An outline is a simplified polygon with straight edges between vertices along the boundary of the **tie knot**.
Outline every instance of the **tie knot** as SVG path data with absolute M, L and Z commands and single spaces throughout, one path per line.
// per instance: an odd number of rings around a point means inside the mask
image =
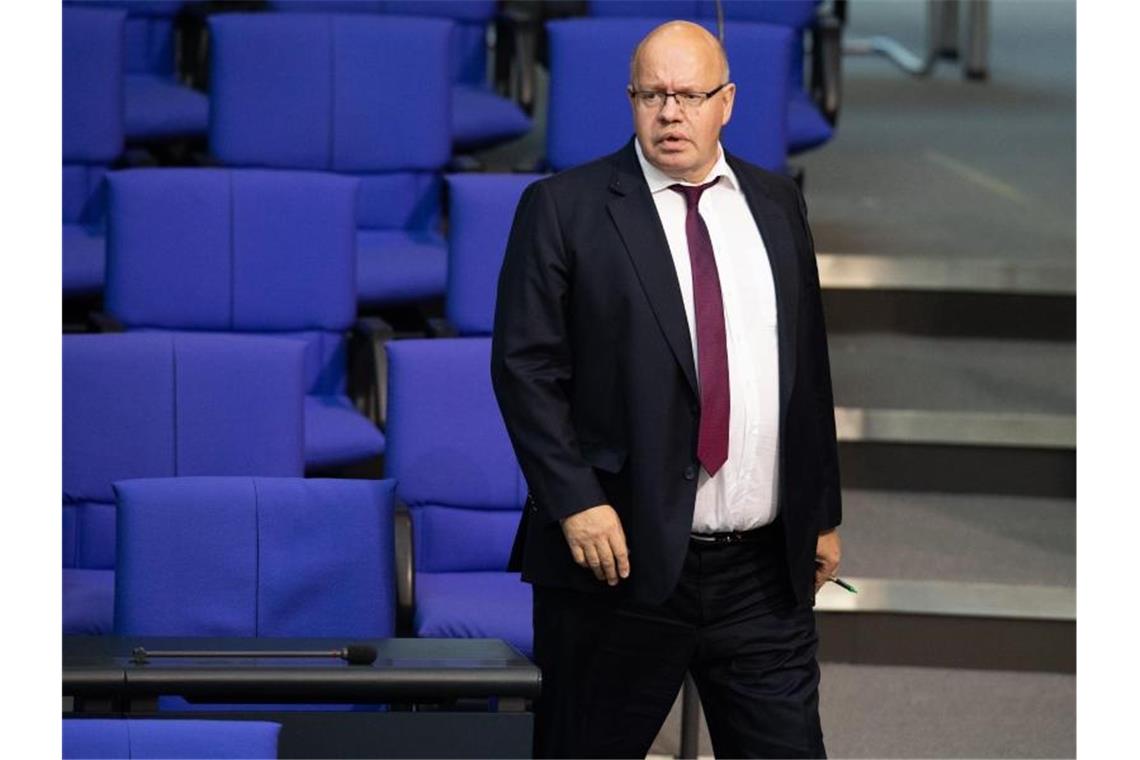
M 704 191 L 716 184 L 719 180 L 719 176 L 717 178 L 705 184 L 696 186 L 689 185 L 675 184 L 671 185 L 670 189 L 682 194 L 689 209 L 696 208 Z

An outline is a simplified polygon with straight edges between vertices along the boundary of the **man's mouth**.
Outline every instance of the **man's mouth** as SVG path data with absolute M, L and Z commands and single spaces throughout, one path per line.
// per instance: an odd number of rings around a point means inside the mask
M 689 141 L 681 135 L 673 134 L 669 134 L 658 139 L 658 144 L 667 148 L 677 148 Z

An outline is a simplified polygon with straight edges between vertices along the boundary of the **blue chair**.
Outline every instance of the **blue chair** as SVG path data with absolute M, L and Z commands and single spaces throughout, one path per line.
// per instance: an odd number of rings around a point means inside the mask
M 62 13 L 62 267 L 64 296 L 92 295 L 101 292 L 104 278 L 103 194 L 99 192 L 107 166 L 120 157 L 124 143 L 123 91 L 122 71 L 124 63 L 123 29 L 125 14 L 120 11 L 64 6 Z
M 531 128 L 531 120 L 517 104 L 493 91 L 487 83 L 487 28 L 495 20 L 496 0 L 272 0 L 271 5 L 275 10 L 333 13 L 366 13 L 447 18 L 455 23 L 452 41 L 451 98 L 451 131 L 454 150 L 468 151 L 491 146 L 523 135 Z
M 384 438 L 374 421 L 359 413 L 348 396 L 348 341 L 355 322 L 354 272 L 356 180 L 334 175 L 298 172 L 212 169 L 149 169 L 118 172 L 109 177 L 109 226 L 106 310 L 128 330 L 185 330 L 283 335 L 306 342 L 305 461 L 311 471 L 373 461 L 384 451 Z
M 395 595 L 393 547 L 393 481 L 374 480 L 226 477 L 182 477 L 116 481 L 114 485 L 119 513 L 118 569 L 115 582 L 115 634 L 135 636 L 347 637 L 352 638 L 388 638 L 394 633 Z
M 248 721 L 137 719 L 97 719 L 74 718 L 62 720 L 62 757 L 66 760 L 117 760 L 124 757 L 139 760 L 189 758 L 205 758 L 260 759 L 277 757 L 280 723 Z
M 794 155 L 824 144 L 832 138 L 838 113 L 838 28 L 831 17 L 819 14 L 820 0 L 780 0 L 776 2 L 758 2 L 754 0 L 722 0 L 723 17 L 730 22 L 756 22 L 786 27 L 793 32 L 788 74 L 787 132 L 789 152 Z M 717 19 L 716 3 L 711 0 L 666 0 L 651 3 L 632 0 L 589 0 L 589 14 L 596 17 L 651 17 L 659 19 L 680 18 L 708 23 Z M 813 35 L 812 83 L 805 85 L 804 70 L 805 48 L 804 39 L 807 34 Z M 823 62 L 825 55 L 835 60 L 834 71 Z
M 303 470 L 303 345 L 296 341 L 230 336 L 152 334 L 64 335 L 62 361 L 63 629 L 66 634 L 104 634 L 112 631 L 116 520 L 112 482 L 120 478 L 195 475 L 300 475 Z
M 124 80 L 126 138 L 133 142 L 150 142 L 178 138 L 205 138 L 209 115 L 209 103 L 206 94 L 179 82 L 176 64 L 175 23 L 188 3 L 171 0 L 89 0 L 83 4 L 123 9 L 127 13 L 125 29 L 126 61 Z
M 484 338 L 393 341 L 388 344 L 391 400 L 387 468 L 397 483 L 397 494 L 410 512 L 413 538 L 414 598 L 400 601 L 413 607 L 414 634 L 427 637 L 487 637 L 503 639 L 528 656 L 532 653 L 531 592 L 518 575 L 505 570 L 527 488 L 494 398 L 490 380 L 490 339 Z
M 543 176 L 534 174 L 492 174 L 470 173 L 447 176 L 450 216 L 448 279 L 445 307 L 445 316 L 450 326 L 461 336 L 488 335 L 492 332 L 498 278 L 516 208 L 525 188 Z
M 439 231 L 442 181 L 439 173 L 450 157 L 451 141 L 450 58 L 452 23 L 437 19 L 347 15 L 263 14 L 224 14 L 210 18 L 212 41 L 210 148 L 217 159 L 229 166 L 305 169 L 351 174 L 361 178 L 357 209 L 357 299 L 366 306 L 384 306 L 441 297 L 446 282 L 446 245 Z
M 633 133 L 627 86 L 629 57 L 639 41 L 660 22 L 656 19 L 632 18 L 590 18 L 547 22 L 550 51 L 550 88 L 547 133 L 547 161 L 556 172 L 606 155 L 620 148 Z M 723 131 L 721 140 L 728 151 L 772 171 L 785 170 L 787 149 L 787 88 L 792 32 L 785 27 L 751 23 L 726 24 L 726 47 L 737 89 L 732 118 Z

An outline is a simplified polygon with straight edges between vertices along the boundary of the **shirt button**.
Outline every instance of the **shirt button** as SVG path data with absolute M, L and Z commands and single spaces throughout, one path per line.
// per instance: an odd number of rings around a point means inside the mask
M 685 468 L 683 475 L 684 479 L 689 480 L 694 480 L 696 476 L 696 468 L 692 465 L 690 465 Z

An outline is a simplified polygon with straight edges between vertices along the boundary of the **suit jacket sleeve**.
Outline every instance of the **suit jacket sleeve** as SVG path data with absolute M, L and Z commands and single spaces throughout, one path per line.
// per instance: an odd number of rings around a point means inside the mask
M 528 187 L 519 201 L 499 279 L 493 333 L 491 368 L 493 386 L 508 431 L 539 517 L 551 522 L 608 501 L 591 466 L 581 456 L 572 419 L 569 391 L 572 381 L 573 347 L 568 328 L 572 257 L 565 244 L 553 199 L 546 182 L 540 181 Z
M 821 503 L 817 505 L 821 531 L 837 527 L 842 521 L 841 498 L 834 407 L 828 350 L 819 276 L 814 243 L 807 220 L 806 205 L 798 188 L 794 190 L 804 237 L 808 245 L 808 258 L 803 265 L 808 274 L 806 292 L 806 316 L 808 320 L 807 339 L 810 343 L 808 349 L 814 357 L 815 374 L 812 379 L 819 431 L 819 443 L 821 450 Z

